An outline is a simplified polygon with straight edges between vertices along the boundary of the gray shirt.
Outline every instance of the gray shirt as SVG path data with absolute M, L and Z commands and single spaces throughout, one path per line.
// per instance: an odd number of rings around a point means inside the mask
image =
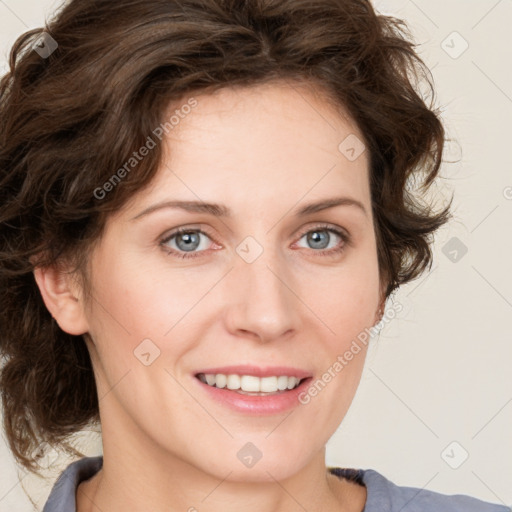
M 510 507 L 492 504 L 464 495 L 447 495 L 417 488 L 396 486 L 375 470 L 328 468 L 331 473 L 357 482 L 367 487 L 367 500 L 363 512 L 511 512 Z M 44 508 L 42 512 L 76 512 L 76 489 L 81 482 L 92 477 L 101 469 L 103 462 L 103 456 L 96 457 L 86 457 L 70 464 L 61 474 L 52 489 Z

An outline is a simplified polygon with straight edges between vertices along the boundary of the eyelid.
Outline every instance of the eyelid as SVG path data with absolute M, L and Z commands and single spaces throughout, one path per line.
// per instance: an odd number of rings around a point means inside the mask
M 302 231 L 299 237 L 300 238 L 311 231 L 320 230 L 328 230 L 340 233 L 340 237 L 342 235 L 348 239 L 350 239 L 350 235 L 348 231 L 340 226 L 328 223 L 324 223 L 320 222 L 306 228 Z
M 195 231 L 200 232 L 206 235 L 214 242 L 219 245 L 221 245 L 216 241 L 214 236 L 209 232 L 208 228 L 201 224 L 195 224 L 197 225 L 183 226 L 172 229 L 165 234 L 158 237 L 158 238 L 161 243 L 166 242 L 178 234 L 189 231 Z M 319 229 L 338 231 L 342 232 L 347 238 L 351 238 L 347 230 L 339 226 L 332 224 L 319 222 L 304 228 L 299 232 L 298 238 L 301 238 L 312 230 Z
M 337 246 L 336 248 L 315 250 L 311 249 L 309 250 L 318 255 L 326 257 L 332 256 L 333 257 L 338 257 L 346 251 L 347 247 L 353 246 L 351 234 L 345 229 L 340 226 L 321 222 L 315 225 L 304 228 L 297 240 L 294 244 L 298 243 L 306 234 L 316 231 L 329 231 L 339 237 L 342 241 L 341 246 Z
M 190 225 L 181 226 L 168 230 L 162 235 L 157 238 L 161 241 L 167 241 L 174 236 L 181 233 L 191 231 L 200 232 L 206 235 L 213 240 L 214 239 L 213 235 L 209 232 L 209 228 L 202 224 L 194 224 Z
M 213 235 L 209 231 L 209 230 L 202 225 L 197 225 L 195 226 L 184 226 L 175 228 L 163 235 L 158 238 L 159 244 L 161 247 L 178 235 L 189 232 L 193 232 L 202 234 L 209 238 L 212 243 L 223 248 L 222 244 L 218 243 Z M 204 250 L 194 254 L 200 254 L 207 251 Z

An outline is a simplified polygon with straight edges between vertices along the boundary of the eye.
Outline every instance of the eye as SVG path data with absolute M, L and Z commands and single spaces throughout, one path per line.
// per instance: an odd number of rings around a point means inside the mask
M 209 246 L 208 240 L 212 243 L 212 238 L 206 233 L 200 229 L 192 228 L 179 228 L 174 231 L 161 240 L 160 245 L 166 250 L 169 255 L 184 259 L 197 257 L 207 250 Z M 322 225 L 308 230 L 301 235 L 300 240 L 305 239 L 310 249 L 322 256 L 336 255 L 344 250 L 346 245 L 350 243 L 350 236 L 345 232 L 328 225 Z
M 181 228 L 176 230 L 164 238 L 160 243 L 167 251 L 170 254 L 182 258 L 191 258 L 199 256 L 201 252 L 208 248 L 208 245 L 203 238 L 204 237 L 211 240 L 209 236 L 206 233 L 199 229 L 187 228 Z
M 328 225 L 318 226 L 305 232 L 300 239 L 305 238 L 308 245 L 308 248 L 313 249 L 321 255 L 334 255 L 339 253 L 344 250 L 346 245 L 351 242 L 348 234 L 340 230 Z

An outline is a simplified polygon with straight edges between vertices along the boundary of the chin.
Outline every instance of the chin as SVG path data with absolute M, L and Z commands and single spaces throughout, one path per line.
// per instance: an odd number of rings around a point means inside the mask
M 312 449 L 309 453 L 304 446 L 298 446 L 294 449 L 289 448 L 282 444 L 280 448 L 268 446 L 260 449 L 254 444 L 250 442 L 237 443 L 236 448 L 227 450 L 221 455 L 212 453 L 212 463 L 207 465 L 204 470 L 223 480 L 234 482 L 260 483 L 267 482 L 275 482 L 275 480 L 285 480 L 291 477 L 310 462 L 315 455 Z M 205 466 L 203 460 L 201 466 Z M 324 457 L 322 452 L 322 462 Z

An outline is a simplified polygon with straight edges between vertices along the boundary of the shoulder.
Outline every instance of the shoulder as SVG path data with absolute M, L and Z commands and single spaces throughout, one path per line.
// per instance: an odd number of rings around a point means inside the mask
M 79 484 L 95 475 L 101 468 L 103 464 L 103 456 L 85 457 L 69 464 L 59 477 L 53 486 L 42 512 L 76 512 L 76 491 Z
M 332 473 L 357 481 L 367 487 L 367 501 L 363 512 L 488 512 L 511 512 L 512 509 L 506 506 L 490 503 L 465 495 L 458 494 L 448 495 L 424 489 L 413 487 L 398 486 L 376 471 L 370 469 L 362 470 L 330 468 Z

